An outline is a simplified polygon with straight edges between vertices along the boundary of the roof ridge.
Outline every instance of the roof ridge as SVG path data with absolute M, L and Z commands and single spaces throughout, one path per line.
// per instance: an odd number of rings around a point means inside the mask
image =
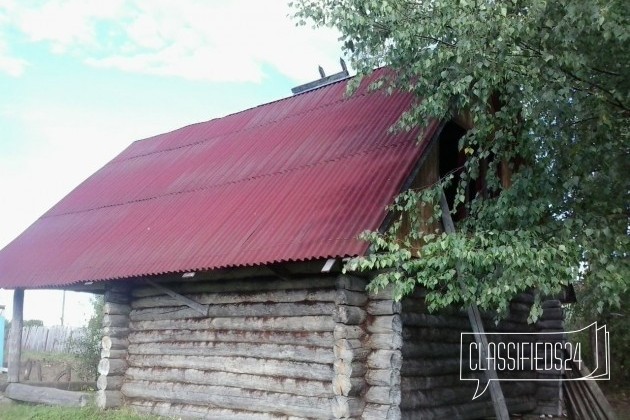
M 43 219 L 73 214 L 84 213 L 101 209 L 106 208 L 122 206 L 129 204 L 153 200 L 160 198 L 182 194 L 186 194 L 239 183 L 246 182 L 254 180 L 302 170 L 354 157 L 359 155 L 372 153 L 379 150 L 397 147 L 409 140 L 402 139 L 396 142 L 358 151 L 328 159 L 279 171 L 257 175 L 221 183 L 209 185 L 187 190 L 177 191 L 171 192 L 164 194 L 132 200 L 74 211 L 70 211 L 59 213 L 48 214 L 48 212 L 41 216 L 40 219 Z

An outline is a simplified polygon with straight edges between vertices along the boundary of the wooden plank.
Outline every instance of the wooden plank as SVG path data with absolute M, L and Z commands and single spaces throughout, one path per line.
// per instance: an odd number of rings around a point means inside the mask
M 145 282 L 152 286 L 161 292 L 168 295 L 174 299 L 187 306 L 202 315 L 208 316 L 208 307 L 192 300 L 176 292 L 153 281 L 149 279 L 145 279 Z
M 23 322 L 24 289 L 16 288 L 13 295 L 13 313 L 8 342 L 8 355 L 7 359 L 8 363 L 8 373 L 7 382 L 11 383 L 15 383 L 19 382 L 20 378 L 21 350 Z
M 497 419 L 502 420 L 509 420 L 509 414 L 498 376 L 494 367 L 487 364 L 487 357 L 488 341 L 484 332 L 484 328 L 480 312 L 476 305 L 470 305 L 467 310 L 472 330 L 475 334 L 475 339 L 479 345 L 480 353 L 480 362 L 485 372 L 486 380 L 489 381 L 489 387 L 495 413 Z M 455 227 L 450 213 L 450 209 L 444 191 L 441 191 L 440 204 L 444 229 L 447 234 L 455 234 Z M 465 287 L 463 281 L 459 279 L 461 288 Z M 458 273 L 459 278 L 459 269 L 457 269 Z

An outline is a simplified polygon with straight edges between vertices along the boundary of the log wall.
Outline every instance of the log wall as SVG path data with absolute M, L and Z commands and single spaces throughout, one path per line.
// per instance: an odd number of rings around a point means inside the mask
M 361 408 L 354 396 L 361 388 L 352 371 L 352 366 L 362 356 L 355 351 L 357 337 L 353 326 L 364 317 L 356 308 L 356 296 L 334 276 L 322 274 L 288 280 L 271 277 L 205 281 L 161 285 L 208 308 L 207 316 L 150 285 L 135 286 L 132 293 L 125 379 L 121 387 L 125 403 L 138 411 L 166 416 L 178 416 L 208 418 L 330 418 L 333 412 L 354 414 Z
M 475 381 L 460 381 L 460 344 L 462 332 L 472 332 L 465 311 L 446 311 L 439 314 L 429 314 L 419 292 L 412 297 L 405 299 L 402 306 L 402 332 L 401 401 L 400 408 L 403 419 L 438 419 L 442 418 L 463 419 L 474 419 L 482 417 L 492 417 L 494 413 L 489 391 L 477 399 L 472 400 L 476 387 Z M 559 388 L 560 382 L 502 381 L 501 385 L 511 414 L 532 412 L 548 414 L 557 413 L 560 399 Z M 526 333 L 547 331 L 543 326 L 554 327 L 561 331 L 562 325 L 558 324 L 559 301 L 545 302 L 543 316 L 537 325 L 528 325 L 527 320 L 533 297 L 525 294 L 518 297 L 511 303 L 509 316 L 497 326 L 489 314 L 484 314 L 484 326 L 487 332 Z M 529 370 L 499 374 L 501 379 L 540 379 L 542 374 Z M 490 342 L 510 341 L 519 342 L 519 335 L 488 336 Z M 462 375 L 467 378 L 483 379 L 479 372 L 464 370 Z M 467 336 L 464 344 L 470 344 L 473 336 Z M 546 322 L 550 317 L 554 318 L 553 326 Z M 560 373 L 550 373 L 557 379 Z M 559 337 L 547 336 L 551 340 Z
M 104 296 L 102 340 L 101 339 L 101 359 L 98 366 L 96 405 L 102 409 L 120 407 L 125 402 L 121 390 L 127 368 L 127 352 L 128 346 L 130 303 L 130 286 L 123 283 L 109 283 Z

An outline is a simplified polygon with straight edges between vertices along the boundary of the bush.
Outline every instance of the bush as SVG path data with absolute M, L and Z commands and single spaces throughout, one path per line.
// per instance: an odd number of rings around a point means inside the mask
M 91 304 L 92 302 L 93 313 L 85 329 L 85 334 L 77 339 L 73 339 L 70 344 L 70 352 L 74 354 L 80 362 L 77 368 L 77 373 L 80 378 L 86 381 L 91 381 L 96 379 L 97 373 L 97 367 L 100 359 L 101 341 L 101 332 L 103 317 L 103 309 L 104 301 L 103 296 L 99 296 L 92 297 Z

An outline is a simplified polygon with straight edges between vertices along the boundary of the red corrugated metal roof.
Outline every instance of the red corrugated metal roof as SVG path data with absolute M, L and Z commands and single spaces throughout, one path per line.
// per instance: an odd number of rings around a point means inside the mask
M 410 105 L 413 97 L 400 93 L 389 96 L 362 88 L 351 97 L 344 96 L 346 85 L 344 81 L 218 119 L 189 126 L 134 143 L 75 189 L 0 252 L 0 287 L 46 287 L 147 275 L 320 258 L 354 256 L 365 252 L 368 245 L 356 238 L 365 229 L 377 229 L 386 216 L 386 206 L 400 189 L 420 155 L 420 149 L 415 143 L 418 132 L 390 134 L 388 130 Z M 438 125 L 433 122 L 424 133 L 430 137 Z

